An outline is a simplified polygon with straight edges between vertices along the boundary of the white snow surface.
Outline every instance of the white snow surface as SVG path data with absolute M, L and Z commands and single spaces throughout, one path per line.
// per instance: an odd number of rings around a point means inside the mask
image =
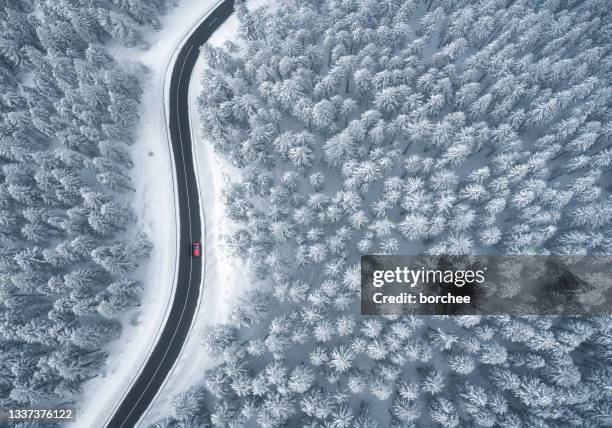
M 166 72 L 178 46 L 191 29 L 218 4 L 220 0 L 181 0 L 162 20 L 162 30 L 157 32 L 151 31 L 146 38 L 151 47 L 145 50 L 109 48 L 110 52 L 119 60 L 137 61 L 148 67 L 150 71 L 141 102 L 140 120 L 132 155 L 135 166 L 131 174 L 136 193 L 129 195 L 131 205 L 139 219 L 138 232 L 144 232 L 154 246 L 151 256 L 133 276 L 142 281 L 144 288 L 141 306 L 121 320 L 124 328 L 121 337 L 104 349 L 109 355 L 101 374 L 84 385 L 82 396 L 77 408 L 77 423 L 66 424 L 71 427 L 101 427 L 113 413 L 142 368 L 154 346 L 164 324 L 174 293 L 179 231 L 172 153 L 169 143 L 165 119 L 164 94 Z

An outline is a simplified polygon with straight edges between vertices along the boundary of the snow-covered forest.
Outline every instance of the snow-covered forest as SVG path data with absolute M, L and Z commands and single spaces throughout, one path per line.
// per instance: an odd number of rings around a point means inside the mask
M 202 53 L 209 67 L 201 78 L 200 123 L 205 137 L 222 157 L 241 169 L 241 179 L 226 188 L 226 211 L 238 227 L 225 241 L 235 256 L 249 263 L 253 276 L 268 282 L 272 291 L 251 290 L 236 305 L 232 324 L 214 327 L 204 335 L 205 349 L 223 360 L 219 366 L 203 374 L 203 381 L 175 397 L 167 419 L 157 422 L 157 426 L 240 426 L 254 422 L 263 427 L 290 426 L 368 427 L 383 426 L 504 426 L 609 426 L 612 422 L 612 319 L 606 314 L 578 317 L 533 316 L 365 317 L 359 316 L 360 254 L 518 254 L 609 255 L 612 251 L 612 200 L 610 196 L 612 161 L 612 22 L 609 1 L 453 0 L 282 0 L 274 11 L 238 6 L 240 40 L 228 41 L 222 49 L 204 45 Z
M 129 171 L 132 166 L 129 153 L 132 144 L 144 71 L 136 64 L 117 63 L 111 56 L 108 46 L 143 48 L 142 28 L 156 28 L 163 5 L 161 0 L 5 0 L 0 2 L 0 375 L 0 409 L 74 402 L 84 381 L 98 375 L 105 358 L 104 345 L 120 334 L 121 325 L 116 319 L 137 305 L 142 285 L 129 275 L 150 251 L 150 244 L 144 236 L 136 237 L 132 228 L 135 218 L 127 203 L 133 190 L 130 184 Z

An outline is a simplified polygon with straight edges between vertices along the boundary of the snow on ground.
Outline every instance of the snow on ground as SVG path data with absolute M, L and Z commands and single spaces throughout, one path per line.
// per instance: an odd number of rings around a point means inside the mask
M 124 328 L 122 336 L 106 348 L 109 356 L 102 374 L 85 384 L 81 401 L 77 413 L 77 427 L 98 427 L 103 426 L 132 384 L 157 340 L 157 336 L 165 321 L 174 290 L 178 232 L 173 167 L 164 116 L 164 90 L 166 70 L 178 45 L 186 34 L 217 4 L 219 0 L 182 0 L 162 20 L 162 31 L 149 33 L 147 40 L 151 47 L 145 51 L 130 49 L 110 49 L 116 58 L 142 62 L 151 70 L 141 103 L 141 119 L 132 156 L 135 166 L 131 174 L 136 193 L 128 195 L 132 206 L 139 219 L 138 231 L 145 232 L 154 247 L 151 257 L 135 275 L 142 282 L 145 289 L 140 308 L 123 320 Z
M 203 288 L 195 321 L 179 360 L 166 380 L 163 388 L 141 422 L 144 427 L 168 415 L 170 401 L 176 394 L 201 381 L 204 371 L 219 364 L 221 360 L 208 354 L 203 347 L 203 334 L 209 326 L 228 322 L 233 305 L 233 300 L 241 295 L 251 286 L 256 287 L 249 276 L 243 262 L 228 255 L 222 244 L 222 236 L 228 234 L 232 229 L 231 221 L 225 216 L 221 193 L 226 180 L 235 180 L 239 175 L 239 171 L 228 164 L 215 153 L 211 143 L 203 139 L 198 122 L 197 98 L 201 90 L 199 81 L 206 64 L 200 56 L 191 76 L 189 102 L 193 147 L 201 206 L 203 214 L 205 235 L 202 239 L 205 265 L 203 272 Z M 233 15 L 209 38 L 209 43 L 215 46 L 220 46 L 227 40 L 235 40 L 238 28 L 238 19 Z M 248 2 L 249 8 L 271 4 L 275 0 L 253 0 Z

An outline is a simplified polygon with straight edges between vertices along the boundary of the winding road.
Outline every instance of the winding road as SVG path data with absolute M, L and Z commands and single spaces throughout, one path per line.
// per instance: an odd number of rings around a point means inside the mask
M 175 166 L 179 208 L 180 234 L 180 248 L 176 288 L 171 308 L 165 325 L 145 365 L 109 421 L 107 426 L 111 428 L 136 426 L 156 396 L 175 363 L 187 338 L 198 304 L 200 289 L 203 285 L 202 276 L 203 259 L 196 259 L 191 256 L 191 242 L 196 241 L 204 241 L 202 234 L 202 222 L 200 210 L 199 194 L 193 161 L 188 102 L 188 95 L 190 78 L 199 54 L 199 48 L 211 35 L 233 12 L 234 0 L 226 0 L 221 3 L 198 26 L 187 39 L 176 57 L 171 77 L 169 97 L 169 128 Z M 151 173 L 167 173 L 161 171 Z

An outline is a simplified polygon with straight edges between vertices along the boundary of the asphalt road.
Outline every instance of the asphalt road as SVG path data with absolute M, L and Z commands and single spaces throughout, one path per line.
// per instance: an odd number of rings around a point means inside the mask
M 196 310 L 201 287 L 202 259 L 196 259 L 191 256 L 191 245 L 193 241 L 203 241 L 198 189 L 193 161 L 188 102 L 188 93 L 190 78 L 199 53 L 199 47 L 208 40 L 213 31 L 229 17 L 233 10 L 233 0 L 226 0 L 215 9 L 195 30 L 180 50 L 172 72 L 169 97 L 169 123 L 172 148 L 174 157 L 179 206 L 180 236 L 180 247 L 178 272 L 176 290 L 168 318 L 159 339 L 143 369 L 108 423 L 107 427 L 134 427 L 150 405 L 176 361 L 185 342 Z M 152 175 L 158 173 L 164 174 L 168 171 L 151 171 Z M 202 256 L 206 255 L 206 248 L 202 246 Z

